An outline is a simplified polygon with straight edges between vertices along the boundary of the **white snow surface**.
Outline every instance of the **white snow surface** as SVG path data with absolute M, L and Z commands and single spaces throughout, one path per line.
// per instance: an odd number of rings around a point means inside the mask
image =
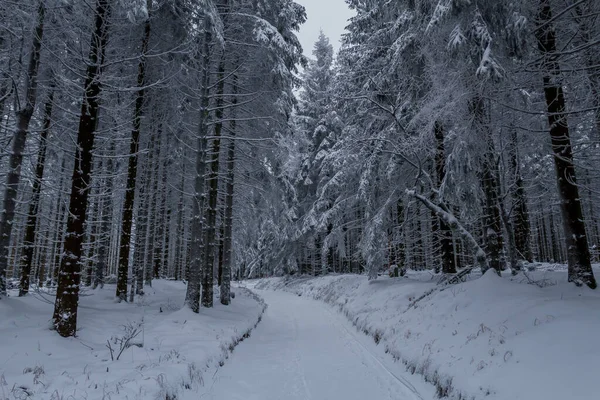
M 114 303 L 114 284 L 97 291 L 86 290 L 80 301 L 78 338 L 63 339 L 49 329 L 53 297 L 36 293 L 24 298 L 11 297 L 0 302 L 0 399 L 63 400 L 67 399 L 288 400 L 432 400 L 438 393 L 451 399 L 534 400 L 596 400 L 595 376 L 600 368 L 600 292 L 567 284 L 565 268 L 545 265 L 527 274 L 540 285 L 534 285 L 522 275 L 497 277 L 493 273 L 453 286 L 439 286 L 433 274 L 411 272 L 404 278 L 381 277 L 373 282 L 356 275 L 265 279 L 246 283 L 259 297 L 242 288 L 235 289 L 236 296 L 229 308 L 216 304 L 214 309 L 202 309 L 199 315 L 181 307 L 186 288 L 182 282 L 156 281 L 142 301 L 135 304 Z M 143 331 L 124 352 L 120 360 L 112 361 L 105 342 L 123 334 L 125 324 L 143 322 Z
M 223 400 L 410 400 L 434 399 L 434 392 L 425 382 L 407 373 L 405 369 L 394 363 L 365 336 L 355 331 L 347 320 L 330 308 L 315 300 L 289 293 L 256 290 L 269 306 L 262 321 L 253 332 L 251 338 L 238 346 L 227 363 L 215 374 L 212 384 L 203 395 L 202 399 Z
M 257 322 L 264 309 L 260 299 L 245 289 L 234 289 L 236 296 L 228 308 L 217 303 L 213 309 L 202 309 L 198 315 L 187 308 L 182 308 L 186 287 L 182 282 L 154 281 L 152 288 L 146 288 L 146 296 L 134 304 L 116 303 L 114 299 L 115 285 L 106 285 L 104 289 L 86 290 L 81 298 L 78 314 L 78 336 L 66 340 L 50 329 L 54 298 L 48 294 L 34 293 L 26 297 L 10 297 L 0 300 L 0 399 L 57 400 L 178 399 L 197 399 L 206 381 L 229 355 L 230 350 Z M 135 345 L 126 349 L 119 360 L 112 361 L 106 340 L 123 335 L 123 325 L 141 322 L 143 331 L 132 341 Z M 119 345 L 113 343 L 117 353 Z
M 416 373 L 435 385 L 438 393 L 451 399 L 530 400 L 590 400 L 599 398 L 595 380 L 600 369 L 600 291 L 577 287 L 567 282 L 565 266 L 545 266 L 527 274 L 543 288 L 531 283 L 521 274 L 515 277 L 505 273 L 501 279 L 491 271 L 482 277 L 440 289 L 431 273 L 410 273 L 404 278 L 381 277 L 369 282 L 365 276 L 339 275 L 321 277 L 271 278 L 248 283 L 257 288 L 291 292 L 300 299 L 313 298 L 326 302 L 353 324 L 353 336 L 361 335 L 386 354 L 387 360 L 401 369 Z M 333 342 L 314 328 L 312 346 L 323 346 L 323 353 L 337 341 L 347 343 L 341 332 Z M 371 393 L 362 397 L 372 399 L 387 399 L 387 393 L 377 393 L 381 388 L 373 383 L 368 383 Z M 287 309 L 287 321 L 293 321 L 297 312 L 296 307 Z M 292 343 L 295 331 L 280 332 Z M 371 373 L 365 372 L 359 379 L 369 382 Z M 337 317 L 331 316 L 332 324 L 342 324 Z M 335 379 L 335 373 L 322 371 L 325 380 L 329 374 Z M 412 399 L 410 391 L 403 397 L 399 395 L 398 399 Z M 327 331 L 327 336 L 337 335 L 333 329 Z M 295 395 L 291 399 L 312 397 Z M 369 370 L 378 371 L 377 367 L 369 365 Z M 359 393 L 359 389 L 352 388 L 351 393 Z M 600 271 L 595 268 L 596 277 L 600 277 Z M 337 371 L 329 365 L 327 371 Z M 312 329 L 310 325 L 299 332 Z M 386 374 L 375 372 L 380 378 Z M 327 399 L 313 394 L 313 398 Z M 301 357 L 304 350 L 299 347 Z

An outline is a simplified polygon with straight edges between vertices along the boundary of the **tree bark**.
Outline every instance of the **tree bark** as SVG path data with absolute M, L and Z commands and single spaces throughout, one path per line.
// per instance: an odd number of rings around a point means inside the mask
M 139 148 L 139 141 L 145 96 L 146 74 L 146 56 L 148 49 L 151 27 L 149 15 L 145 23 L 141 52 L 138 69 L 137 83 L 138 87 L 133 118 L 133 128 L 131 136 L 127 181 L 124 201 L 119 256 L 118 274 L 116 292 L 116 297 L 121 301 L 127 301 L 127 283 L 129 267 L 129 260 L 131 245 L 131 238 L 136 185 L 138 156 Z M 147 0 L 148 14 L 152 6 L 152 0 Z
M 98 259 L 95 268 L 92 288 L 96 289 L 99 285 L 103 289 L 105 271 L 108 264 L 108 254 L 110 243 L 110 233 L 112 218 L 112 195 L 113 181 L 112 174 L 114 174 L 112 156 L 115 152 L 115 145 L 112 143 L 105 170 L 106 176 L 102 189 L 108 194 L 102 197 L 101 208 L 100 226 L 98 234 Z
M 90 177 L 92 165 L 92 152 L 99 108 L 101 60 L 103 60 L 107 42 L 108 20 L 110 13 L 110 0 L 96 0 L 94 28 L 91 40 L 89 62 L 86 73 L 85 92 L 83 97 L 77 138 L 66 234 L 64 246 L 64 255 L 61 262 L 53 320 L 55 329 L 63 337 L 75 336 L 77 327 L 77 312 L 79 297 L 79 288 L 81 273 L 82 242 L 85 231 L 86 214 L 90 187 Z
M 529 216 L 523 178 L 520 170 L 519 151 L 517 133 L 513 130 L 511 133 L 512 148 L 510 156 L 512 167 L 512 171 L 514 175 L 513 196 L 515 204 L 513 218 L 515 245 L 520 257 L 531 263 L 533 260 L 530 241 L 530 227 Z
M 486 108 L 483 99 L 477 96 L 471 101 L 471 110 L 477 123 L 477 128 L 481 132 L 486 147 L 483 157 L 481 181 L 484 197 L 483 235 L 486 245 L 486 250 L 489 260 L 489 266 L 495 269 L 499 275 L 503 267 L 503 244 L 501 211 L 499 193 L 498 174 L 493 140 L 490 132 L 489 121 L 486 115 Z
M 29 126 L 35 107 L 37 92 L 37 79 L 40 61 L 40 56 L 44 30 L 44 24 L 46 8 L 44 0 L 40 0 L 38 8 L 37 23 L 34 31 L 28 68 L 25 83 L 25 104 L 16 114 L 17 119 L 15 132 L 13 138 L 13 146 L 9 161 L 9 170 L 7 176 L 2 211 L 0 217 L 0 299 L 7 295 L 6 286 L 6 272 L 8 264 L 9 249 L 14 218 L 24 150 Z M 27 276 L 27 285 L 30 277 Z
M 593 289 L 597 286 L 591 265 L 590 255 L 582 209 L 573 161 L 573 155 L 567 118 L 564 92 L 562 88 L 560 66 L 558 60 L 557 45 L 550 0 L 540 0 L 536 34 L 539 49 L 543 57 L 541 65 L 543 76 L 543 86 L 547 107 L 551 141 L 553 150 L 558 187 L 561 201 L 561 211 L 566 245 L 568 253 L 568 280 L 579 286 L 586 285 Z
M 23 256 L 19 296 L 25 296 L 29 290 L 31 269 L 32 269 L 34 246 L 36 238 L 36 229 L 39 207 L 42 181 L 44 173 L 47 144 L 47 139 L 52 120 L 51 119 L 53 104 L 54 92 L 54 88 L 51 88 L 50 94 L 45 106 L 43 127 L 40 136 L 40 141 L 35 173 L 35 178 L 33 182 L 32 197 L 29 207 L 24 242 Z
M 146 222 L 146 238 L 144 272 L 145 276 L 145 285 L 151 287 L 154 274 L 154 249 L 156 245 L 155 241 L 157 229 L 156 223 L 157 217 L 158 202 L 157 195 L 159 186 L 160 164 L 162 149 L 161 145 L 162 137 L 162 128 L 159 122 L 156 133 L 152 136 L 151 143 L 151 151 L 153 155 L 149 158 L 148 167 L 150 171 L 148 199 L 148 212 Z
M 224 305 L 229 305 L 231 300 L 231 282 L 232 260 L 233 203 L 234 195 L 235 149 L 236 121 L 234 115 L 230 124 L 230 136 L 227 154 L 227 167 L 226 188 L 223 237 L 223 259 L 222 274 L 220 286 L 220 302 Z M 235 96 L 237 89 L 237 75 L 233 76 L 233 89 L 234 97 L 232 102 L 232 106 L 234 111 L 238 100 Z
M 141 181 L 137 183 L 138 189 L 139 187 L 137 196 L 139 204 L 137 210 L 136 224 L 135 247 L 134 257 L 136 294 L 140 295 L 144 295 L 144 265 L 147 236 L 148 228 L 147 226 L 149 198 L 151 175 L 148 167 L 146 168 Z
M 205 248 L 205 261 L 202 285 L 202 306 L 208 308 L 213 307 L 213 291 L 215 250 L 217 245 L 216 240 L 216 221 L 218 197 L 219 175 L 220 138 L 222 129 L 223 109 L 224 75 L 224 60 L 221 60 L 218 69 L 217 80 L 216 109 L 215 116 L 216 120 L 211 150 L 207 155 L 207 161 L 210 167 L 207 179 L 208 189 L 208 201 L 206 211 Z
M 53 248 L 53 252 L 51 260 L 51 269 L 49 272 L 51 279 L 51 284 L 56 285 L 58 281 L 58 273 L 62 256 L 62 251 L 64 232 L 66 209 L 63 194 L 65 191 L 64 184 L 66 180 L 65 174 L 66 170 L 65 165 L 66 159 L 63 157 L 60 170 L 60 181 L 58 187 L 59 188 L 57 198 L 56 207 L 54 215 L 54 219 L 56 222 L 54 229 Z
M 201 285 L 203 281 L 202 266 L 204 259 L 203 224 L 202 216 L 206 196 L 205 189 L 206 154 L 209 120 L 209 109 L 210 57 L 210 47 L 212 40 L 212 28 L 209 15 L 205 14 L 204 19 L 204 33 L 202 55 L 202 67 L 199 121 L 199 129 L 197 141 L 193 204 L 192 213 L 191 242 L 189 277 L 186 295 L 186 303 L 194 313 L 198 313 L 200 306 Z
M 442 270 L 443 274 L 451 274 L 456 273 L 455 257 L 454 253 L 453 238 L 452 231 L 444 219 L 437 216 L 437 219 L 439 230 Z M 446 160 L 444 146 L 444 129 L 440 122 L 435 122 L 435 133 L 436 151 L 435 160 L 437 181 L 438 191 L 445 178 L 446 172 L 445 166 Z
M 92 286 L 94 266 L 96 262 L 94 253 L 96 249 L 96 240 L 98 233 L 98 223 L 101 205 L 100 190 L 102 190 L 102 186 L 97 184 L 92 184 L 92 188 L 90 190 L 90 205 L 88 206 L 87 227 L 87 234 L 86 245 L 87 249 L 86 260 L 87 265 L 86 270 L 84 284 L 87 288 Z M 95 168 L 101 168 L 102 164 L 97 162 Z
M 158 279 L 164 276 L 164 266 L 163 262 L 164 250 L 164 244 L 165 226 L 167 222 L 166 213 L 167 208 L 166 206 L 167 194 L 165 184 L 167 181 L 167 167 L 163 162 L 162 169 L 162 173 L 160 181 L 162 184 L 159 191 L 158 188 L 155 192 L 158 197 L 157 202 L 158 206 L 156 210 L 155 237 L 155 241 L 153 260 L 153 278 Z M 167 143 L 166 147 L 168 148 L 168 135 L 167 138 Z

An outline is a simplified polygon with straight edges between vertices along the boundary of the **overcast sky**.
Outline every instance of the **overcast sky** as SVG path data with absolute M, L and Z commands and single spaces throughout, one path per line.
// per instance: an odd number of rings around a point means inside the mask
M 336 51 L 340 48 L 340 39 L 349 18 L 354 15 L 354 12 L 348 8 L 344 0 L 294 0 L 306 8 L 307 16 L 307 21 L 302 27 L 298 35 L 304 50 L 304 54 L 311 57 L 314 44 L 318 38 L 320 29 L 322 29 L 329 38 Z

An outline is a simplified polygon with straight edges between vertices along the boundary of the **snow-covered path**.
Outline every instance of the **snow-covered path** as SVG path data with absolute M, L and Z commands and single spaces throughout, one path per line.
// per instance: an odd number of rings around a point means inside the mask
M 267 301 L 268 307 L 263 319 L 250 338 L 239 345 L 223 368 L 217 372 L 211 381 L 205 381 L 206 392 L 200 398 L 218 400 L 359 400 L 371 399 L 378 400 L 410 400 L 423 399 L 416 389 L 398 373 L 402 367 L 390 361 L 390 366 L 379 348 L 365 336 L 357 333 L 348 321 L 320 302 L 284 292 L 256 291 Z

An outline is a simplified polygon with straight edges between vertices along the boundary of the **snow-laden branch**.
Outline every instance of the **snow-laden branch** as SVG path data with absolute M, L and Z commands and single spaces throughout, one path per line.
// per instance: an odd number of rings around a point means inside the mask
M 457 232 L 472 246 L 475 251 L 475 258 L 478 265 L 484 273 L 489 267 L 487 257 L 485 252 L 476 240 L 453 215 L 443 209 L 424 196 L 413 190 L 406 189 L 406 193 L 408 196 L 416 198 L 418 200 L 429 209 L 446 222 L 452 231 Z

